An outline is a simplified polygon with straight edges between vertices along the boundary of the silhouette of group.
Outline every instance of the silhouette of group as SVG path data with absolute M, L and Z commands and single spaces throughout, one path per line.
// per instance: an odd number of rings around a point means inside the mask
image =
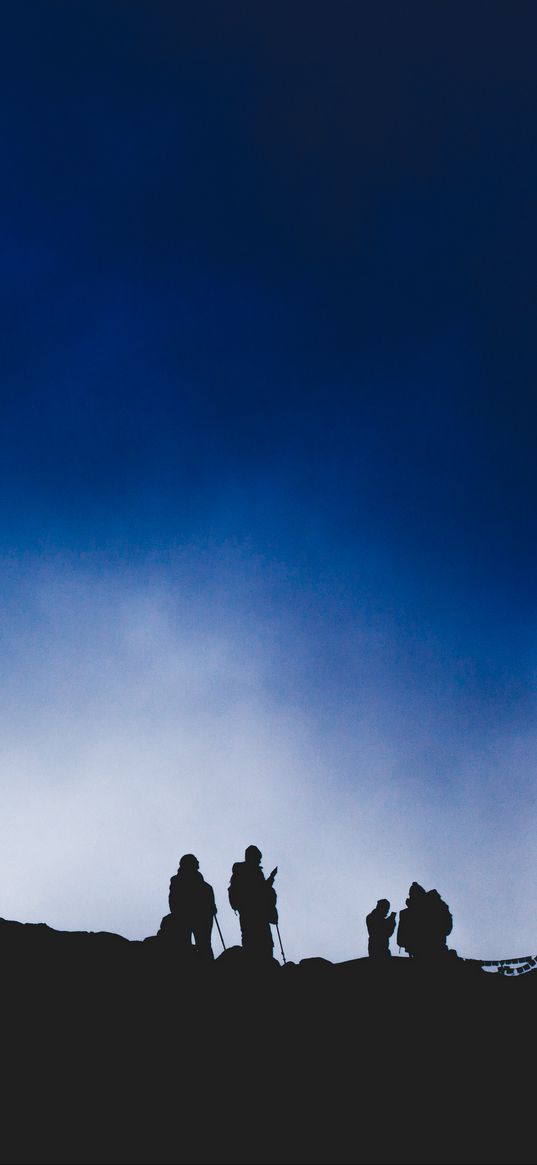
M 177 873 L 171 878 L 169 890 L 169 913 L 162 920 L 158 935 L 172 942 L 176 951 L 184 956 L 193 955 L 207 961 L 214 959 L 211 937 L 217 910 L 213 888 L 203 878 L 196 855 L 188 853 L 181 857 Z M 278 924 L 277 897 L 274 885 L 277 867 L 266 877 L 261 866 L 262 853 L 256 845 L 249 845 L 245 851 L 244 860 L 233 864 L 228 891 L 229 904 L 239 916 L 243 951 L 253 959 L 272 960 L 274 945 L 271 927 Z M 418 882 L 412 882 L 404 909 L 400 911 L 396 939 L 399 949 L 404 949 L 411 958 L 433 958 L 448 952 L 446 941 L 453 927 L 452 914 L 436 889 L 426 891 Z M 389 943 L 396 926 L 396 911 L 390 911 L 390 902 L 382 897 L 366 917 L 369 957 L 377 960 L 388 959 L 391 955 Z
M 213 888 L 205 881 L 199 870 L 199 860 L 192 854 L 186 854 L 181 857 L 177 873 L 171 878 L 169 892 L 169 913 L 162 920 L 158 935 L 172 942 L 177 952 L 183 956 L 194 954 L 199 958 L 210 960 L 214 958 L 211 942 L 212 929 L 217 910 Z M 277 870 L 276 866 L 266 878 L 261 865 L 262 852 L 254 844 L 245 850 L 244 861 L 233 864 L 228 893 L 230 905 L 239 916 L 243 951 L 254 958 L 272 959 L 274 945 L 270 924 L 278 924 L 276 904 L 277 896 L 273 885 Z
M 427 892 L 419 883 L 414 881 L 411 885 L 404 909 L 400 911 L 396 939 L 399 948 L 405 950 L 410 957 L 433 958 L 448 952 L 446 940 L 452 929 L 453 921 L 449 908 L 435 888 Z M 373 910 L 365 917 L 369 937 L 368 952 L 370 957 L 379 958 L 390 957 L 389 940 L 395 930 L 396 918 L 395 912 L 390 913 L 390 902 L 381 898 Z

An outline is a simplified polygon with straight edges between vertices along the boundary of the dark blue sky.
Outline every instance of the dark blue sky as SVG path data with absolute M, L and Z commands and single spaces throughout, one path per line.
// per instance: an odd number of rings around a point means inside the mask
M 2 419 L 0 434 L 0 533 L 4 563 L 89 562 L 98 576 L 150 561 L 171 570 L 175 555 L 193 547 L 198 581 L 223 571 L 229 554 L 254 573 L 253 599 L 233 581 L 239 605 L 293 619 L 304 672 L 284 672 L 283 689 L 332 708 L 357 680 L 353 651 L 341 643 L 357 612 L 383 641 L 382 657 L 395 686 L 447 701 L 464 734 L 529 723 L 533 714 L 536 595 L 536 340 L 537 16 L 534 4 L 370 3 L 168 3 L 157 0 L 26 0 L 3 11 L 1 47 Z M 315 641 L 315 681 L 305 643 Z
M 534 442 L 536 94 L 533 5 L 477 5 L 456 13 L 451 4 L 318 5 L 87 3 L 53 3 L 25 3 L 4 14 L 2 61 L 4 405 L 3 475 L 12 510 L 43 509 L 43 522 L 79 519 L 90 537 L 94 514 L 149 497 L 168 520 L 211 519 L 216 491 L 249 491 L 253 481 L 281 491 L 292 504 L 314 510 L 346 547 L 364 522 L 375 536 L 441 574 L 447 571 L 508 603 L 534 595 Z M 243 524 L 257 536 L 256 515 L 243 514 Z

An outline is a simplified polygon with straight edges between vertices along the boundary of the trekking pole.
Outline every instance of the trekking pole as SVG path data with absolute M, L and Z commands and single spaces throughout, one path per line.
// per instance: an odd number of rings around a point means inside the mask
M 226 946 L 223 937 L 217 918 L 215 913 L 214 918 L 221 940 L 224 952 L 226 950 Z
M 286 963 L 286 960 L 284 952 L 281 938 L 278 924 L 276 922 L 276 928 L 280 945 L 281 952 L 284 964 Z

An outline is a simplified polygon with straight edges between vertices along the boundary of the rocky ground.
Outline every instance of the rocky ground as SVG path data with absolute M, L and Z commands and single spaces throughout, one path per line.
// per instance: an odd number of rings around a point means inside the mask
M 3 987 L 1 1160 L 8 1162 L 197 1163 L 305 1163 L 473 1163 L 514 1165 L 534 1160 L 534 1098 L 537 971 L 512 979 L 484 973 L 477 965 L 450 957 L 433 966 L 395 957 L 382 967 L 365 958 L 337 965 L 310 958 L 298 964 L 250 965 L 239 948 L 232 948 L 208 966 L 179 963 L 169 948 L 154 939 L 136 943 L 108 934 L 69 934 L 0 920 L 0 951 Z

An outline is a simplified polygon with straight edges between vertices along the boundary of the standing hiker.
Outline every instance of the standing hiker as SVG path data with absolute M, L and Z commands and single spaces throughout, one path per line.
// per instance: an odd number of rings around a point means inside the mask
M 272 884 L 277 872 L 277 866 L 266 879 L 261 866 L 262 855 L 258 847 L 251 845 L 246 849 L 244 861 L 234 863 L 228 892 L 229 901 L 233 909 L 239 913 L 243 951 L 255 957 L 272 958 L 274 945 L 271 928 L 271 924 L 277 924 L 278 916 L 276 905 L 277 896 Z
M 366 922 L 368 933 L 368 951 L 369 957 L 378 958 L 385 958 L 390 957 L 389 940 L 395 929 L 396 916 L 395 912 L 390 912 L 390 902 L 385 899 L 377 900 L 377 905 L 366 917 Z
M 181 857 L 177 873 L 171 878 L 169 892 L 169 902 L 170 914 L 161 929 L 174 943 L 180 954 L 190 954 L 194 949 L 198 955 L 206 959 L 214 959 L 211 943 L 211 934 L 216 907 L 213 889 L 203 878 L 199 870 L 199 860 L 192 854 L 186 854 Z
M 449 908 L 436 889 L 426 891 L 419 883 L 413 882 L 406 900 L 406 909 L 400 911 L 396 942 L 399 946 L 406 950 L 410 957 L 431 958 L 447 953 L 446 937 L 452 932 L 453 920 Z
M 426 891 L 420 884 L 415 881 L 410 886 L 405 908 L 399 912 L 399 923 L 397 931 L 396 941 L 399 948 L 405 949 L 411 958 L 422 953 L 423 943 L 423 931 L 424 905 L 426 897 Z

